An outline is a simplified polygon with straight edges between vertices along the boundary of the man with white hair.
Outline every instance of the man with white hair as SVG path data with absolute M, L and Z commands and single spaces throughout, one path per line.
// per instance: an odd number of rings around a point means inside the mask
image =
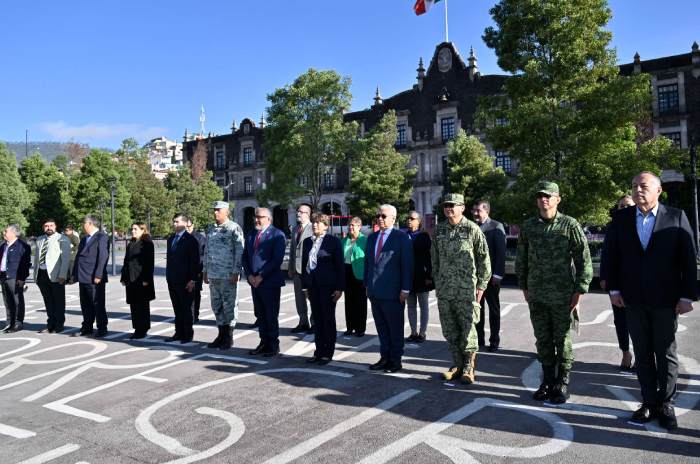
M 380 342 L 380 360 L 370 366 L 370 370 L 383 370 L 387 373 L 398 372 L 402 367 L 401 361 L 404 343 L 404 306 L 413 284 L 414 259 L 411 241 L 405 233 L 393 227 L 396 220 L 397 212 L 394 206 L 386 204 L 380 207 L 376 216 L 379 231 L 372 234 L 368 239 L 365 257 L 365 271 L 364 280 Z

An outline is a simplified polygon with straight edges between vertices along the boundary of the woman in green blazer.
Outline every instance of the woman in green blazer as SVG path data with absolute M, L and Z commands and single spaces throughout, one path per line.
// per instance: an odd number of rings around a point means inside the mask
M 361 233 L 362 222 L 360 218 L 354 216 L 348 226 L 348 235 L 341 242 L 344 255 L 346 288 L 345 299 L 345 315 L 347 327 L 344 335 L 354 334 L 358 337 L 364 336 L 366 327 L 367 309 L 367 296 L 363 281 L 364 271 L 365 252 L 367 241 L 367 237 Z

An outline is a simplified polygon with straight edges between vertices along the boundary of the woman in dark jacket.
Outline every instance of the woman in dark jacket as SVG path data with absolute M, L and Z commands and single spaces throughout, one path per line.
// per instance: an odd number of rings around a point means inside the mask
M 340 240 L 336 237 L 327 232 L 330 223 L 328 215 L 314 214 L 310 217 L 314 236 L 304 240 L 302 247 L 302 285 L 310 301 L 314 320 L 314 329 L 316 350 L 308 362 L 323 365 L 328 364 L 332 359 L 334 353 L 336 340 L 336 320 L 335 316 L 336 304 L 345 289 L 345 282 L 343 253 Z
M 133 223 L 131 230 L 132 238 L 127 247 L 121 274 L 121 282 L 126 288 L 126 300 L 130 307 L 132 323 L 134 331 L 130 339 L 143 339 L 150 328 L 150 301 L 155 300 L 155 293 L 153 280 L 154 266 L 154 246 L 147 227 L 144 223 Z
M 414 279 L 413 286 L 407 300 L 407 310 L 411 332 L 410 336 L 405 339 L 409 342 L 421 343 L 425 341 L 429 315 L 429 292 L 434 289 L 432 278 L 432 266 L 430 253 L 431 247 L 431 239 L 428 233 L 421 229 L 422 217 L 417 211 L 410 211 L 407 220 L 407 233 L 412 242 L 414 254 Z M 420 306 L 420 330 L 418 326 L 418 306 Z

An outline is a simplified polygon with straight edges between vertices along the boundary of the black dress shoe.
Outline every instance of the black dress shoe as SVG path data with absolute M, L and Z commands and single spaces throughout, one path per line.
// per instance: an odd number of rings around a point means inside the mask
M 93 330 L 83 329 L 81 329 L 79 333 L 79 336 L 90 336 L 93 334 Z
M 95 334 L 95 338 L 102 338 L 106 336 L 108 332 L 107 330 L 98 330 Z
M 59 333 L 63 332 L 64 328 L 64 326 L 60 326 L 55 328 L 54 328 L 52 333 Z
M 267 350 L 262 353 L 264 357 L 273 357 L 280 353 L 278 349 L 274 350 Z
M 630 421 L 635 423 L 642 424 L 646 423 L 655 419 L 658 413 L 658 409 L 652 405 L 642 404 L 639 409 L 634 412 L 631 417 Z
M 260 344 L 254 349 L 249 351 L 249 354 L 252 355 L 258 355 L 264 353 L 266 350 L 264 346 L 265 345 Z
M 311 356 L 313 357 L 307 359 L 305 362 L 309 364 L 313 364 L 319 362 L 321 358 L 315 356 Z
M 331 362 L 331 358 L 327 357 L 321 357 L 318 362 L 318 365 L 326 365 L 330 363 Z
M 426 335 L 424 334 L 419 334 L 415 340 L 416 343 L 421 343 L 425 342 L 426 338 Z
M 187 337 L 180 339 L 180 343 L 183 344 L 189 343 L 193 341 L 193 338 L 191 337 Z
M 36 333 L 52 333 L 53 331 L 53 329 L 48 327 L 46 327 L 41 329 Z
M 370 370 L 382 370 L 387 366 L 388 362 L 388 360 L 381 358 L 378 362 L 371 365 L 369 367 Z
M 658 413 L 658 421 L 660 426 L 670 431 L 676 429 L 678 426 L 676 417 L 673 406 L 669 403 L 666 403 L 659 408 Z
M 13 328 L 12 324 L 7 324 L 3 329 L 1 332 L 4 333 L 11 333 L 13 332 Z
M 365 333 L 366 332 L 357 332 L 356 331 L 355 336 L 359 338 L 364 337 Z
M 344 336 L 348 336 L 353 334 L 353 330 L 346 330 L 343 334 Z
M 291 333 L 299 333 L 306 332 L 309 330 L 309 326 L 308 325 L 304 325 L 300 324 L 298 325 L 292 329 L 291 328 Z
M 499 345 L 497 344 L 490 344 L 488 348 L 488 351 L 493 353 L 494 352 L 498 351 L 499 347 Z
M 179 341 L 183 338 L 180 335 L 176 334 L 175 334 L 164 341 L 167 343 L 172 343 L 178 341 Z
M 384 369 L 385 374 L 386 373 L 394 373 L 399 371 L 403 368 L 402 367 L 401 363 L 387 363 L 387 364 Z
M 23 330 L 23 322 L 17 322 L 13 325 L 12 329 L 14 333 L 15 332 Z

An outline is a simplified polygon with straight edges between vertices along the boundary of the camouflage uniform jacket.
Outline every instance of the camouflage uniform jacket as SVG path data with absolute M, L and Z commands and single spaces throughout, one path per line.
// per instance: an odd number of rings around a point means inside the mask
M 220 225 L 215 223 L 208 226 L 206 233 L 207 240 L 206 255 L 204 263 L 204 271 L 209 279 L 228 279 L 231 274 L 240 274 L 242 267 L 242 256 L 244 244 L 244 236 L 241 227 L 235 222 L 229 220 Z
M 491 268 L 488 247 L 484 234 L 476 224 L 464 217 L 459 223 L 452 225 L 446 220 L 437 226 L 432 242 L 431 255 L 433 274 L 437 297 L 446 299 L 474 301 L 476 289 L 485 289 L 491 276 Z
M 573 218 L 557 212 L 552 220 L 541 219 L 539 216 L 527 219 L 522 225 L 518 242 L 516 264 L 516 272 L 520 288 L 528 291 L 528 297 L 530 302 L 568 302 L 574 292 L 586 293 L 593 276 L 591 258 L 586 237 L 578 222 Z

